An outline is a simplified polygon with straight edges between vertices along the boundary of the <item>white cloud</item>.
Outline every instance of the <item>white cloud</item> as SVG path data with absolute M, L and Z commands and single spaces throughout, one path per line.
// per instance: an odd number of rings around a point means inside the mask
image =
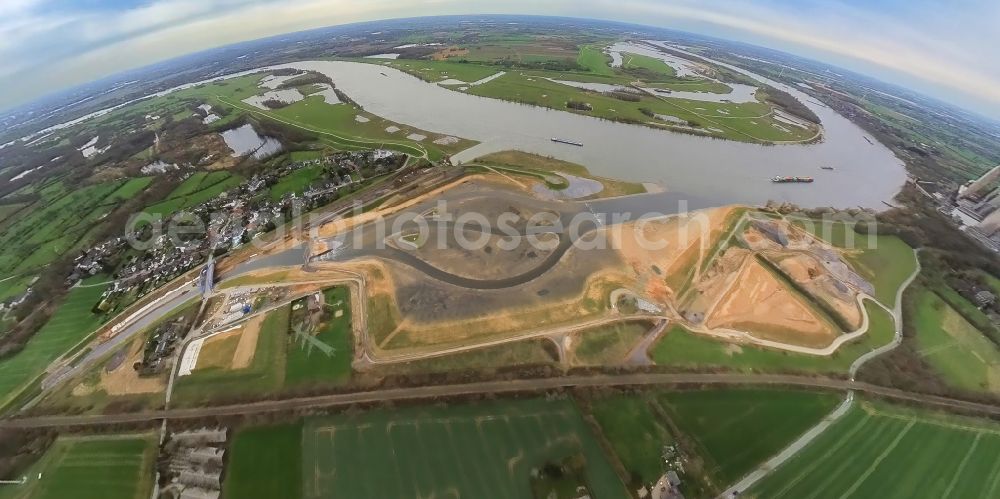
M 1000 60 L 993 52 L 1000 43 L 1000 2 L 989 0 L 960 0 L 959 5 L 917 0 L 907 4 L 892 1 L 894 12 L 878 10 L 878 2 L 856 7 L 842 1 L 730 0 L 555 0 L 543 2 L 520 0 L 497 1 L 423 0 L 159 0 L 145 6 L 118 12 L 42 13 L 38 0 L 0 0 L 0 77 L 0 106 L 119 71 L 205 48 L 303 29 L 381 18 L 481 12 L 572 15 L 620 20 L 703 32 L 793 51 L 919 88 L 970 106 L 982 102 L 1000 116 Z
M 959 32 L 944 29 L 948 24 L 937 18 L 939 11 L 926 11 L 927 18 L 911 18 L 906 22 L 896 16 L 826 2 L 821 10 L 804 14 L 744 2 L 722 1 L 712 2 L 714 9 L 705 8 L 706 2 L 670 2 L 626 1 L 616 3 L 622 12 L 631 12 L 642 18 L 706 23 L 767 41 L 769 45 L 835 56 L 842 62 L 854 61 L 869 68 L 879 68 L 907 76 L 910 80 L 922 80 L 930 85 L 984 99 L 1000 109 L 1000 61 L 993 54 L 1000 41 L 1000 37 L 985 25 L 1000 26 L 1000 9 L 993 3 L 984 4 L 977 14 L 962 14 L 966 19 L 950 22 L 962 26 Z M 970 32 L 977 33 L 976 38 L 970 41 L 966 35 Z

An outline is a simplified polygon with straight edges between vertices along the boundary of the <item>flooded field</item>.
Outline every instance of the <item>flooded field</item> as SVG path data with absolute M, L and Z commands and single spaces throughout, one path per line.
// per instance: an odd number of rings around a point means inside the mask
M 686 77 L 699 77 L 703 76 L 699 70 L 698 65 L 694 62 L 655 50 L 646 46 L 633 43 L 620 42 L 612 45 L 608 50 L 614 60 L 612 67 L 620 67 L 622 63 L 622 53 L 630 53 L 652 57 L 661 60 L 676 70 L 676 76 L 681 78 Z
M 268 157 L 281 151 L 282 147 L 281 143 L 272 137 L 261 137 L 251 125 L 247 124 L 240 127 L 222 132 L 221 135 L 228 147 L 233 151 L 232 156 L 237 157 L 252 155 L 257 159 L 263 159 Z
M 666 98 L 673 98 L 720 103 L 724 102 L 737 103 L 757 102 L 755 95 L 757 88 L 749 85 L 727 84 L 733 91 L 726 93 L 720 93 L 689 91 L 669 90 L 647 88 L 646 90 Z M 545 78 L 550 81 L 571 87 L 599 92 L 635 91 L 631 86 L 560 80 Z
M 270 90 L 260 95 L 256 95 L 243 100 L 246 103 L 263 110 L 267 110 L 270 108 L 265 104 L 269 101 L 276 101 L 285 104 L 291 104 L 303 100 L 304 97 L 298 89 L 292 88 L 293 89 Z

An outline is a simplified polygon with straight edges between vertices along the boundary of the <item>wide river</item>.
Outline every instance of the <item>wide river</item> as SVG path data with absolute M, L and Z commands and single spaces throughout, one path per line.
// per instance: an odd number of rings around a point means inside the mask
M 792 94 L 822 118 L 825 139 L 815 144 L 768 146 L 673 133 L 642 126 L 617 123 L 565 112 L 475 96 L 441 87 L 383 65 L 336 61 L 304 61 L 274 67 L 317 71 L 330 76 L 341 90 L 370 112 L 390 120 L 434 132 L 477 140 L 482 143 L 455 156 L 454 160 L 464 162 L 490 152 L 515 149 L 554 157 L 586 165 L 593 174 L 631 181 L 658 183 L 674 194 L 684 194 L 719 205 L 736 203 L 763 204 L 770 200 L 791 202 L 804 207 L 833 206 L 843 208 L 860 206 L 882 210 L 898 191 L 906 179 L 902 162 L 891 152 L 846 118 L 795 89 L 742 70 L 738 70 Z M 774 184 L 768 179 L 777 175 L 815 176 L 813 184 Z M 583 147 L 554 143 L 553 136 L 583 143 Z M 185 89 L 202 82 L 183 85 Z
M 560 111 L 469 95 L 426 82 L 390 67 L 337 61 L 292 63 L 286 66 L 324 73 L 366 110 L 387 119 L 434 132 L 477 140 L 482 143 L 455 156 L 454 160 L 464 162 L 489 152 L 517 149 L 584 164 L 593 174 L 632 181 L 661 183 L 667 190 L 711 200 L 719 205 L 735 203 L 762 204 L 770 200 L 792 202 L 804 207 L 866 207 L 882 210 L 900 189 L 906 178 L 902 162 L 887 148 L 876 141 L 868 142 L 866 133 L 847 119 L 795 89 L 772 82 L 767 82 L 788 92 L 804 102 L 823 120 L 824 140 L 814 144 L 768 146 L 673 133 L 642 126 L 617 123 Z M 769 179 L 777 175 L 815 176 L 813 184 L 774 184 Z M 553 143 L 553 136 L 583 143 L 583 147 Z

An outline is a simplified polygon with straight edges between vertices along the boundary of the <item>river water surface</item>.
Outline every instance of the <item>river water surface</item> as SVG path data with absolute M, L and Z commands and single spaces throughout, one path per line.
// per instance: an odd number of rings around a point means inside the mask
M 763 204 L 770 200 L 792 202 L 804 207 L 864 207 L 884 209 L 906 180 L 903 164 L 889 149 L 872 139 L 853 123 L 794 88 L 768 80 L 738 68 L 731 68 L 781 89 L 801 100 L 821 118 L 824 130 L 823 140 L 818 143 L 768 146 L 673 133 L 642 126 L 617 123 L 576 114 L 465 94 L 422 80 L 384 65 L 337 61 L 306 61 L 258 69 L 292 68 L 317 71 L 331 77 L 337 86 L 370 113 L 424 130 L 476 140 L 482 143 L 453 157 L 453 161 L 466 162 L 486 153 L 515 149 L 553 157 L 586 165 L 593 174 L 631 181 L 659 183 L 670 192 L 719 205 L 736 203 Z M 813 184 L 774 184 L 768 179 L 780 175 L 816 177 Z M 582 147 L 551 142 L 553 136 L 583 143 Z M 661 54 L 647 47 L 634 47 L 635 52 Z M 48 129 L 57 129 L 82 121 L 86 117 Z M 207 81 L 214 81 L 255 72 L 248 71 Z M 662 54 L 663 59 L 676 64 L 676 57 Z M 178 88 L 189 88 L 204 82 L 194 82 Z M 103 109 L 90 117 L 108 112 Z
M 885 146 L 865 140 L 865 132 L 831 109 L 784 85 L 774 84 L 799 98 L 823 120 L 824 140 L 815 144 L 766 146 L 666 132 L 642 126 L 622 124 L 570 113 L 475 96 L 449 90 L 385 66 L 335 61 L 309 61 L 283 66 L 320 72 L 331 77 L 340 88 L 371 113 L 429 131 L 477 140 L 482 143 L 453 157 L 455 161 L 468 161 L 485 153 L 517 149 L 584 164 L 593 174 L 639 182 L 657 182 L 671 192 L 687 194 L 719 204 L 743 203 L 762 204 L 769 200 L 793 202 L 804 207 L 824 206 L 886 208 L 882 201 L 890 201 L 905 181 L 904 165 Z M 817 180 L 811 184 L 774 184 L 768 180 L 777 175 L 813 176 Z M 554 136 L 584 143 L 583 148 L 550 141 Z M 823 170 L 820 166 L 831 166 L 835 170 Z

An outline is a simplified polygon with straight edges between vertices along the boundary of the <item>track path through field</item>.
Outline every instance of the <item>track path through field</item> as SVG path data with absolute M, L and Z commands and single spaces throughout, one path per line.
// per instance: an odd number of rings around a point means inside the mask
M 831 424 L 845 415 L 853 405 L 855 393 L 852 389 L 842 403 L 829 415 L 772 458 L 766 461 L 720 494 L 719 498 L 732 498 L 745 491 L 800 452 L 825 431 Z M 895 299 L 895 306 L 891 309 L 873 297 L 866 297 L 892 314 L 895 330 L 892 342 L 860 356 L 850 367 L 850 379 L 853 383 L 861 367 L 873 359 L 897 348 L 902 342 L 902 331 L 903 325 L 902 302 L 904 292 L 920 273 L 919 249 L 912 252 L 916 263 L 914 271 L 898 288 Z M 865 314 L 865 323 L 863 327 L 867 328 L 867 314 Z

